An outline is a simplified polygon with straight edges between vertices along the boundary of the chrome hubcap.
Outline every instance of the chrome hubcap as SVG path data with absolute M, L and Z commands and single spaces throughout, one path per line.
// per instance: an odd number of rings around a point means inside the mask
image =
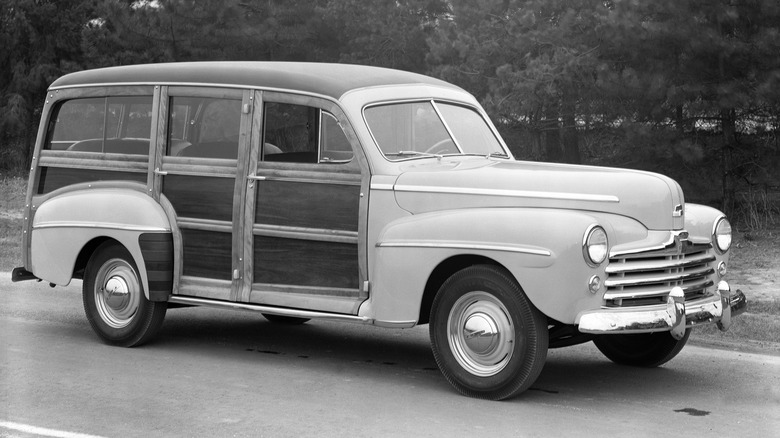
M 490 293 L 478 291 L 467 293 L 454 304 L 448 319 L 448 337 L 451 350 L 458 363 L 471 374 L 482 377 L 488 377 L 494 375 L 503 370 L 510 360 L 514 349 L 515 336 L 513 323 L 505 306 Z
M 142 291 L 135 270 L 123 259 L 111 259 L 104 264 L 97 273 L 94 294 L 97 311 L 103 321 L 113 328 L 123 328 L 130 323 L 138 308 Z

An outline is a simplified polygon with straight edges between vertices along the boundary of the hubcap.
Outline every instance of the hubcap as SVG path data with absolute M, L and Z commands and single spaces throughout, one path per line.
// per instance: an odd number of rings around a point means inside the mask
M 461 366 L 471 374 L 482 377 L 492 376 L 503 370 L 510 360 L 514 349 L 515 335 L 513 322 L 505 306 L 494 295 L 480 291 L 474 291 L 467 294 L 456 301 L 449 315 L 448 322 L 448 337 L 451 350 L 455 358 Z
M 121 259 L 111 259 L 104 264 L 97 273 L 94 294 L 97 311 L 103 321 L 113 328 L 122 328 L 129 325 L 138 308 L 142 291 L 136 272 L 130 264 Z

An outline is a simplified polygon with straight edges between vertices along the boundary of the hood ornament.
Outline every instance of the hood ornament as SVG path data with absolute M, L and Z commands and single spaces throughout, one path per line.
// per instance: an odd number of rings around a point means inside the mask
M 673 216 L 674 217 L 682 217 L 684 213 L 683 205 L 682 204 L 678 204 L 674 207 Z

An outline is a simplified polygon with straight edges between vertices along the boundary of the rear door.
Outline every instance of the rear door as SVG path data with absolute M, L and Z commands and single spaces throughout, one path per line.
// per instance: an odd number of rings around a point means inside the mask
M 244 267 L 241 252 L 243 248 L 243 199 L 240 195 L 245 188 L 246 163 L 250 140 L 252 109 L 250 90 L 200 87 L 163 87 L 160 108 L 165 120 L 158 129 L 158 138 L 164 138 L 164 148 L 160 148 L 155 163 L 154 186 L 163 207 L 171 210 L 176 219 L 174 234 L 175 260 L 174 290 L 181 295 L 236 301 L 240 295 Z

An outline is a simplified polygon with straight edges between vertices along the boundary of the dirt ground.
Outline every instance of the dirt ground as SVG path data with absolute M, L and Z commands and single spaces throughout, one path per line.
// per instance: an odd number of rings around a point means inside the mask
M 780 228 L 754 232 L 736 232 L 730 258 L 729 268 L 727 279 L 733 289 L 742 289 L 749 301 L 769 301 L 780 300 Z

